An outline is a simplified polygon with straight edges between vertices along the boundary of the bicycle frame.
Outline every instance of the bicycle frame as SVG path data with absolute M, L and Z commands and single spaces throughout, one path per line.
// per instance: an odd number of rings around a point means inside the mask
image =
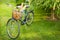
M 26 9 L 23 12 L 21 12 L 17 10 L 13 10 L 13 12 L 12 12 L 12 18 L 11 18 L 7 21 L 7 25 L 6 26 L 7 26 L 7 33 L 9 37 L 12 39 L 15 39 L 18 38 L 19 34 L 20 34 L 20 22 L 21 22 L 21 24 L 23 25 L 23 24 L 30 25 L 32 22 L 33 21 L 34 12 L 32 10 L 28 10 L 29 7 L 26 7 Z M 11 28 L 13 24 L 13 28 L 17 27 L 18 30 L 11 30 Z M 15 36 L 11 34 L 14 34 L 13 32 L 16 32 Z M 22 17 L 24 17 L 24 19 L 22 20 Z M 16 13 L 13 15 L 13 13 Z M 31 17 L 30 14 L 32 14 Z M 15 16 L 17 19 L 15 19 Z M 22 16 L 19 16 L 22 15 Z M 25 13 L 23 14 L 23 13 Z M 24 15 L 25 14 L 25 16 Z M 11 31 L 13 31 L 11 32 Z M 16 31 L 17 31 L 17 32 Z

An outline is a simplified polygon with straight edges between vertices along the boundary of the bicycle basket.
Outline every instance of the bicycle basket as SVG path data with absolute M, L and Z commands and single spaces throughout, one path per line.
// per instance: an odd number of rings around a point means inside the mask
M 17 20 L 20 19 L 21 15 L 21 13 L 16 10 L 15 9 L 12 13 L 12 17 Z

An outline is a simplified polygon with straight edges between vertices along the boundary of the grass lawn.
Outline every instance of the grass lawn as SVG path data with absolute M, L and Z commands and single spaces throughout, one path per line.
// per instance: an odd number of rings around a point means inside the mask
M 34 20 L 33 23 L 29 26 L 25 25 L 21 25 L 20 30 L 20 34 L 18 38 L 15 40 L 60 40 L 60 21 L 53 21 L 43 20 L 37 19 L 41 16 L 34 16 Z M 7 36 L 6 27 L 6 23 L 9 18 L 11 18 L 12 10 L 12 8 L 7 6 L 8 5 L 2 4 L 0 6 L 0 40 L 13 40 L 11 39 Z M 38 20 L 40 21 L 35 21 Z M 4 6 L 3 7 L 3 5 L 4 5 Z

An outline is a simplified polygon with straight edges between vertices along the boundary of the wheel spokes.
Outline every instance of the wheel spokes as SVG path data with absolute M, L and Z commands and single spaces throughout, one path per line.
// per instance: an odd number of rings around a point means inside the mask
M 18 34 L 18 23 L 17 25 L 16 21 L 10 21 L 8 25 L 8 33 L 10 37 L 15 38 Z
M 33 20 L 33 14 L 31 13 L 29 13 L 27 17 L 27 24 L 31 24 Z

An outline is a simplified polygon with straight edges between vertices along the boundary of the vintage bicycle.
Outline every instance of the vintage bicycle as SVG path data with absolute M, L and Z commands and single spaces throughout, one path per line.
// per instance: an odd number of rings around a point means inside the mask
M 14 39 L 18 37 L 20 33 L 20 29 L 21 25 L 19 24 L 25 25 L 23 24 L 30 25 L 33 21 L 34 14 L 33 10 L 28 10 L 30 11 L 26 10 L 30 7 L 26 7 L 26 9 L 22 12 L 21 12 L 17 10 L 13 10 L 12 13 L 12 18 L 10 18 L 7 22 L 7 33 L 10 38 Z M 24 17 L 24 15 L 25 15 L 25 16 Z

